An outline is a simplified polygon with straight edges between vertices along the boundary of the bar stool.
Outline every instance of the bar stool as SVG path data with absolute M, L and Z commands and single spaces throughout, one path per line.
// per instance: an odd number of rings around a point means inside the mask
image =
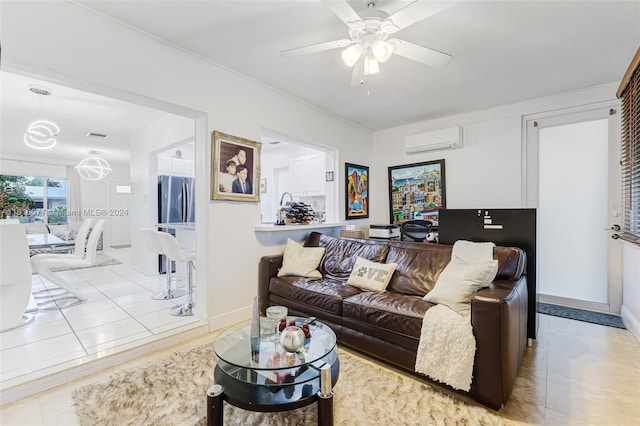
M 172 275 L 171 270 L 171 260 L 169 256 L 167 256 L 160 241 L 158 234 L 164 234 L 153 228 L 142 228 L 142 231 L 145 241 L 148 250 L 155 254 L 161 255 L 165 255 L 166 263 L 166 289 L 153 295 L 151 299 L 158 300 L 168 300 L 184 296 L 187 292 L 182 289 L 172 289 L 171 286 Z
M 193 315 L 192 306 L 193 308 L 193 292 L 192 269 L 194 269 L 195 251 L 191 251 L 180 247 L 178 240 L 169 233 L 158 232 L 158 235 L 160 242 L 167 257 L 179 262 L 187 262 L 187 278 L 188 282 L 187 293 L 187 300 L 185 304 L 176 306 L 170 309 L 170 314 L 176 316 L 189 316 Z

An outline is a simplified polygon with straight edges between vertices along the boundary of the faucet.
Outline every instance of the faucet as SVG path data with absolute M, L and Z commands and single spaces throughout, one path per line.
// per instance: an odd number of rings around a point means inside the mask
M 281 197 L 280 202 L 280 206 L 284 205 L 283 204 L 284 199 L 285 195 L 288 195 L 290 199 L 290 202 L 293 202 L 293 198 L 291 193 L 287 192 L 284 192 Z

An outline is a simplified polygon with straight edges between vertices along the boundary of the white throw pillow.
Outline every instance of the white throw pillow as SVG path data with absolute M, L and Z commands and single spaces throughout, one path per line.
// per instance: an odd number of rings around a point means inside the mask
M 317 269 L 326 249 L 322 247 L 303 247 L 303 245 L 288 238 L 283 257 L 283 263 L 278 273 L 278 277 L 285 276 L 298 276 L 314 278 L 320 278 L 323 276 Z
M 481 288 L 486 287 L 495 279 L 498 268 L 498 261 L 494 260 L 483 262 L 468 263 L 458 258 L 453 258 L 450 262 L 443 270 L 438 278 L 434 288 L 424 296 L 423 300 L 433 303 L 445 305 L 462 315 L 470 315 L 470 301 L 476 291 Z
M 381 263 L 373 262 L 358 256 L 355 263 L 352 271 L 348 279 L 347 284 L 366 290 L 378 292 L 384 291 L 389 283 L 394 271 L 398 263 Z

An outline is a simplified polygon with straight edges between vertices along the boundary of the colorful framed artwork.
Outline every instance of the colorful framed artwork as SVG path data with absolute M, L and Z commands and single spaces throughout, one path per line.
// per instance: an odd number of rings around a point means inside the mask
M 345 219 L 360 219 L 369 217 L 369 206 L 368 183 L 369 167 L 346 163 L 345 164 Z
M 445 160 L 438 160 L 391 167 L 388 168 L 390 213 L 390 220 L 392 224 L 400 225 L 408 220 L 429 220 L 437 224 L 440 210 L 446 207 L 445 186 Z
M 212 136 L 211 193 L 211 200 L 222 200 L 248 202 L 260 202 L 260 157 L 261 143 L 223 133 L 218 131 L 213 131 Z

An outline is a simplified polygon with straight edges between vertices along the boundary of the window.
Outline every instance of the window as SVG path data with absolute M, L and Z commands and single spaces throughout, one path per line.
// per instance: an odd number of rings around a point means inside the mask
M 40 222 L 51 224 L 67 224 L 67 179 L 36 176 L 6 175 L 0 175 L 0 212 L 2 217 L 9 217 L 18 218 L 21 223 Z
M 623 233 L 622 238 L 633 242 L 640 243 L 640 92 L 640 71 L 638 67 L 640 60 L 640 48 L 634 58 L 622 81 L 621 85 L 617 93 L 618 97 L 622 99 L 622 142 L 621 153 L 623 206 L 624 212 Z

